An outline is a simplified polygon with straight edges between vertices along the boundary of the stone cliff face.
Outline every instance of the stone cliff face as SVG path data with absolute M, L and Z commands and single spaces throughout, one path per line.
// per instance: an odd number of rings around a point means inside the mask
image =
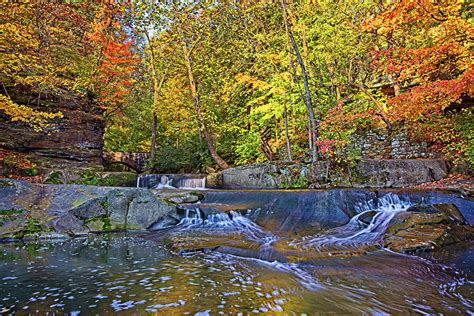
M 25 124 L 18 122 L 10 122 L 7 117 L 0 113 L 0 149 L 9 150 L 26 154 L 29 160 L 37 164 L 39 169 L 50 169 L 66 167 L 70 168 L 87 166 L 102 165 L 103 136 L 105 124 L 102 115 L 102 111 L 90 98 L 73 96 L 60 97 L 48 95 L 42 96 L 39 100 L 29 96 L 27 92 L 16 91 L 14 95 L 10 92 L 11 97 L 19 104 L 24 104 L 41 111 L 61 112 L 64 117 L 55 121 L 57 125 L 53 128 L 38 133 Z

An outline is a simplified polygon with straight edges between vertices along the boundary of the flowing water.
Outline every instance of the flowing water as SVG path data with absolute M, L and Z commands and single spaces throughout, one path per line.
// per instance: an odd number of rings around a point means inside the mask
M 105 235 L 71 240 L 11 243 L 0 245 L 0 312 L 33 313 L 51 312 L 78 314 L 133 314 L 152 313 L 168 315 L 179 314 L 203 315 L 263 313 L 268 314 L 309 314 L 322 313 L 345 314 L 405 314 L 410 312 L 421 314 L 473 314 L 474 284 L 473 243 L 468 243 L 445 249 L 442 253 L 420 257 L 397 254 L 382 248 L 383 234 L 391 218 L 399 212 L 404 212 L 411 203 L 394 195 L 389 194 L 379 199 L 356 204 L 357 213 L 344 225 L 321 230 L 317 234 L 293 235 L 283 234 L 280 230 L 270 231 L 250 219 L 262 213 L 263 209 L 220 211 L 226 207 L 217 203 L 200 208 L 195 205 L 185 208 L 180 223 L 174 227 L 142 235 Z M 297 252 L 317 254 L 309 259 L 299 258 Z M 347 255 L 351 250 L 365 248 L 364 252 Z M 335 255 L 338 251 L 347 254 L 343 256 Z
M 204 176 L 189 174 L 145 174 L 137 176 L 136 187 L 141 187 L 159 189 L 206 189 L 206 177 Z

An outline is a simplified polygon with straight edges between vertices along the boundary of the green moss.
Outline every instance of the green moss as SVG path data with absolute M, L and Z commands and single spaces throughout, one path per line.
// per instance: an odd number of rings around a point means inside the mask
M 294 178 L 293 179 L 291 175 L 290 176 L 284 177 L 280 183 L 280 187 L 286 189 L 300 189 L 307 188 L 309 184 L 309 181 L 307 176 L 301 176 L 301 175 Z
M 55 171 L 51 173 L 50 173 L 43 182 L 49 184 L 63 184 L 62 178 L 62 174 L 60 172 L 56 171 Z
M 39 220 L 31 217 L 30 216 L 27 220 L 27 223 L 25 229 L 25 233 L 28 235 L 33 235 L 33 234 L 41 232 L 42 230 Z
M 22 214 L 26 211 L 22 209 L 7 209 L 5 210 L 0 210 L 0 216 L 15 215 Z
M 103 217 L 103 225 L 102 229 L 103 231 L 107 231 L 111 230 L 111 226 L 110 219 L 107 215 L 104 219 Z
M 101 205 L 103 209 L 108 209 L 108 208 L 110 205 L 111 204 L 107 201 L 104 201 L 100 202 L 100 204 Z
M 108 215 L 99 215 L 101 216 L 92 217 L 85 220 L 85 224 L 88 224 L 100 221 L 102 222 L 102 225 L 101 230 L 104 231 L 109 231 L 112 229 L 110 219 Z M 98 228 L 97 225 L 96 227 Z
M 84 171 L 78 180 L 74 181 L 75 184 L 91 185 L 100 186 L 120 186 L 129 185 L 136 182 L 136 174 L 131 172 L 100 172 L 89 170 Z

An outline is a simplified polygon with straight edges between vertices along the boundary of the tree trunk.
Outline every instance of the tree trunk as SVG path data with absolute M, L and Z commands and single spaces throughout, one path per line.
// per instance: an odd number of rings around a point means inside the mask
M 308 117 L 309 123 L 310 133 L 312 137 L 313 144 L 312 149 L 312 162 L 316 162 L 318 158 L 318 154 L 317 147 L 314 143 L 318 138 L 318 131 L 319 123 L 316 121 L 312 104 L 307 75 L 304 63 L 293 35 L 289 24 L 287 11 L 286 7 L 285 0 L 280 0 L 283 11 L 284 20 L 287 34 L 290 39 L 297 58 L 298 63 L 301 68 L 305 92 L 304 98 L 307 110 Z
M 152 43 L 149 36 L 145 30 L 145 35 L 147 39 L 150 50 L 151 63 L 151 67 L 153 86 L 153 114 L 152 137 L 151 146 L 150 150 L 151 158 L 153 158 L 156 152 L 156 147 L 157 125 L 157 109 L 159 101 L 159 94 L 162 87 L 166 78 L 167 69 L 163 74 L 159 82 L 158 80 L 157 73 L 155 63 L 156 59 Z
M 288 161 L 292 161 L 291 142 L 290 144 L 288 125 L 288 115 L 286 103 L 284 105 L 284 119 L 285 133 L 286 147 L 287 151 L 287 155 Z
M 391 131 L 392 129 L 392 125 L 383 107 L 377 99 L 361 84 L 359 84 L 358 87 L 363 93 L 367 95 L 376 106 L 378 110 L 379 113 L 378 113 L 381 117 L 383 122 L 387 125 L 388 130 Z
M 155 155 L 156 151 L 156 145 L 157 127 L 157 116 L 155 112 L 153 112 L 153 117 L 152 134 L 152 138 L 150 154 L 152 159 Z
M 297 73 L 296 72 L 296 68 L 290 53 L 289 56 L 289 61 L 291 66 L 292 74 L 293 77 L 297 85 L 301 98 L 304 99 L 304 94 L 302 91 Z M 312 131 L 310 127 L 310 121 L 308 116 L 308 130 L 307 128 L 308 133 L 308 143 L 309 147 L 308 147 L 312 152 L 313 146 L 312 135 Z M 291 47 L 289 46 L 288 48 L 290 49 Z
M 183 51 L 185 59 L 185 63 L 187 68 L 189 81 L 191 92 L 193 99 L 194 104 L 198 123 L 199 134 L 202 135 L 206 143 L 211 156 L 220 168 L 225 169 L 229 167 L 227 163 L 219 156 L 215 148 L 211 139 L 207 128 L 202 119 L 201 110 L 199 102 L 199 98 L 193 72 L 191 60 L 188 50 L 185 43 L 183 43 Z

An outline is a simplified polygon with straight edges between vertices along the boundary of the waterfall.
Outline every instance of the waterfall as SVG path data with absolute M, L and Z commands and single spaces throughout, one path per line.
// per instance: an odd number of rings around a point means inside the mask
M 153 186 L 153 189 L 175 189 L 177 188 L 173 186 L 173 178 L 171 178 L 166 175 L 161 175 L 160 180 L 160 182 L 156 185 Z
M 184 230 L 196 230 L 210 232 L 214 234 L 224 233 L 225 234 L 242 234 L 252 240 L 265 243 L 268 243 L 276 239 L 273 234 L 265 231 L 259 226 L 251 220 L 242 215 L 238 212 L 234 211 L 230 211 L 229 213 L 217 213 L 206 215 L 198 208 L 191 209 L 186 209 L 184 219 L 183 217 L 177 226 Z
M 205 188 L 206 186 L 206 179 L 205 177 L 199 178 L 193 178 L 189 177 L 191 178 L 182 178 L 177 180 L 175 186 L 179 188 L 191 188 L 195 189 L 196 188 Z
M 314 248 L 318 250 L 336 250 L 366 246 L 378 245 L 381 244 L 383 236 L 390 222 L 395 215 L 406 210 L 412 204 L 401 200 L 397 195 L 389 193 L 376 201 L 370 201 L 358 204 L 357 209 L 361 212 L 349 220 L 346 225 L 329 230 L 322 236 L 310 236 L 303 239 L 304 241 L 292 243 L 295 245 Z M 369 217 L 370 221 L 368 224 L 362 220 Z
M 206 186 L 206 177 L 201 175 L 187 174 L 146 174 L 142 175 L 138 175 L 136 185 L 137 188 L 142 187 L 158 189 L 174 189 L 178 188 L 183 189 L 204 189 Z

